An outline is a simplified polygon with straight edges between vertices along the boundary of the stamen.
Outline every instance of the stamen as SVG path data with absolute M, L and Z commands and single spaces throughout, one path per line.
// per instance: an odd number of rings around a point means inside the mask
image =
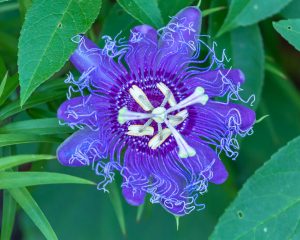
M 175 115 L 171 115 L 167 116 L 169 117 L 169 122 L 170 122 L 172 126 L 176 126 L 180 124 L 188 117 L 188 113 L 187 110 L 183 110 L 181 111 Z
M 168 120 L 165 120 L 165 123 L 171 132 L 175 139 L 177 143 L 179 148 L 179 152 L 178 154 L 180 158 L 184 158 L 191 157 L 196 155 L 196 151 L 190 146 L 188 144 L 177 130 L 172 126 Z
M 162 126 L 161 123 L 158 123 L 158 134 L 157 134 L 149 141 L 148 145 L 151 149 L 155 150 L 156 149 L 167 140 L 169 136 L 171 136 L 172 133 L 170 129 L 166 128 L 162 130 Z M 175 127 L 176 126 L 180 124 L 188 117 L 188 113 L 187 110 L 184 110 L 173 116 L 172 114 L 172 117 L 179 119 L 180 117 L 180 121 L 178 120 L 171 120 L 169 121 L 171 125 Z
M 156 149 L 172 134 L 170 130 L 171 129 L 166 128 L 162 130 L 152 138 L 151 139 L 148 143 L 148 145 L 151 149 L 155 150 Z
M 194 92 L 194 93 L 189 96 L 185 99 L 180 102 L 175 106 L 172 107 L 167 110 L 167 113 L 169 113 L 191 105 L 201 103 L 199 104 L 205 105 L 207 102 L 209 98 L 207 94 L 204 94 L 204 89 L 201 87 L 197 87 Z
M 164 83 L 161 82 L 157 84 L 157 88 L 162 92 L 165 97 L 165 98 L 161 106 L 164 106 L 166 104 L 165 101 L 166 99 L 167 101 L 171 107 L 175 106 L 177 103 L 173 94 L 171 91 Z
M 137 103 L 146 111 L 150 111 L 154 109 L 154 108 L 144 92 L 143 91 L 143 90 L 138 87 L 139 86 L 133 85 L 129 90 L 130 95 L 134 98 Z
M 147 136 L 145 135 L 152 136 L 154 133 L 154 128 L 150 126 L 140 125 L 130 125 L 128 128 L 129 131 L 125 134 L 132 136 Z
M 148 119 L 153 117 L 153 114 L 144 113 L 134 112 L 129 110 L 125 107 L 123 107 L 123 108 L 119 110 L 118 115 L 118 122 L 121 124 L 123 124 L 128 121 L 135 120 Z

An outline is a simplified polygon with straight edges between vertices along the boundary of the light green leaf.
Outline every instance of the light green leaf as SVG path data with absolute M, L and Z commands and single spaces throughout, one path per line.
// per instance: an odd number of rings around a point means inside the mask
M 118 187 L 115 181 L 111 183 L 108 188 L 109 192 L 109 196 L 115 212 L 121 229 L 123 235 L 125 236 L 126 234 L 126 227 L 124 213 L 122 204 L 121 199 L 121 195 L 120 195 Z
M 158 6 L 157 0 L 150 0 L 152 1 L 146 0 L 117 0 L 117 1 L 125 11 L 126 11 L 136 19 L 142 23 L 148 24 L 154 27 L 158 28 L 163 26 L 163 22 L 161 14 L 159 9 Z
M 207 9 L 202 12 L 202 17 L 204 17 L 220 11 L 226 9 L 226 8 L 225 6 L 222 6 L 218 7 Z
M 59 173 L 43 172 L 0 172 L 0 189 L 4 189 L 17 188 L 21 187 L 37 185 L 52 184 L 92 184 L 90 185 L 96 184 L 91 181 L 77 177 L 69 175 Z
M 11 196 L 9 192 L 5 190 L 4 192 L 3 190 L 3 210 L 2 217 L 1 236 L 1 240 L 10 240 L 14 224 L 16 211 L 16 202 Z
M 221 28 L 217 34 L 220 35 L 239 26 L 246 26 L 251 25 L 260 21 L 277 13 L 287 5 L 292 0 L 270 0 L 266 1 L 258 0 L 232 0 L 230 6 L 228 14 Z
M 220 219 L 210 239 L 280 239 L 299 239 L 300 209 L 300 191 L 298 178 L 300 180 L 300 136 L 274 154 L 268 162 L 262 167 L 248 180 L 239 193 L 237 197 Z
M 14 167 L 20 165 L 27 163 L 29 163 L 42 160 L 51 160 L 56 158 L 56 156 L 50 155 L 36 155 L 30 154 L 32 155 L 21 155 L 9 156 L 0 158 L 0 171 Z
M 17 134 L 0 134 L 0 147 L 13 145 L 18 144 L 22 144 L 40 142 L 60 142 L 63 140 L 62 139 L 57 137 L 51 136 L 47 136 L 32 134 L 27 134 L 19 133 L 21 134 L 15 133 Z
M 25 188 L 17 188 L 13 189 L 9 189 L 9 193 L 12 195 L 15 200 L 23 209 L 30 218 L 48 240 L 58 240 L 58 239 L 50 224 L 42 211 L 27 189 Z
M 40 1 L 34 1 L 26 16 L 25 22 L 22 28 L 19 44 L 18 62 L 20 78 L 21 92 L 21 105 L 23 105 L 35 89 L 63 66 L 71 54 L 76 49 L 76 45 L 70 39 L 77 34 L 86 32 L 95 20 L 100 10 L 101 4 L 101 0 L 59 0 L 53 1 L 42 0 Z
M 292 45 L 299 51 L 300 51 L 300 18 L 298 19 L 296 19 L 282 20 L 278 22 L 273 22 L 273 25 L 276 30 Z
M 0 133 L 14 133 L 18 132 L 34 134 L 43 135 L 55 134 L 72 133 L 73 131 L 70 127 L 64 126 L 59 125 L 58 119 L 56 118 L 45 118 L 43 119 L 37 119 L 14 122 L 13 122 L 1 128 L 0 129 Z

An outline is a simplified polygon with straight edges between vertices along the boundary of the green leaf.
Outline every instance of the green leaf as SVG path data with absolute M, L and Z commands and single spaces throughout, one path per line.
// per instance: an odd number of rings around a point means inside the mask
M 1 128 L 0 129 L 0 133 L 13 133 L 18 132 L 34 134 L 43 135 L 55 134 L 72 133 L 73 131 L 70 127 L 66 126 L 60 126 L 57 118 L 45 118 L 43 119 L 37 119 L 14 122 L 13 122 Z
M 253 108 L 257 108 L 261 97 L 264 79 L 264 68 L 265 56 L 263 42 L 261 34 L 258 25 L 254 25 L 245 27 L 240 27 L 213 40 L 219 45 L 215 48 L 217 53 L 218 58 L 222 59 L 223 50 L 224 48 L 228 58 L 231 60 L 226 67 L 230 67 L 234 68 L 241 69 L 245 75 L 246 79 L 245 83 L 241 87 L 244 91 L 240 92 L 241 97 L 246 100 L 254 93 L 256 101 L 255 100 Z M 209 32 L 212 36 L 215 34 L 218 28 L 224 21 L 224 12 L 219 12 L 209 17 Z M 213 1 L 210 7 L 212 8 L 216 8 L 220 6 L 226 6 L 226 0 L 222 0 L 218 1 Z
M 274 154 L 268 162 L 262 167 L 248 180 L 239 193 L 237 197 L 220 219 L 210 239 L 299 239 L 300 209 L 300 191 L 298 178 L 300 180 L 300 136 Z
M 44 103 L 62 98 L 64 98 L 66 93 L 65 91 L 57 91 L 51 92 L 53 91 L 49 92 L 41 92 L 37 94 L 32 95 L 32 96 L 21 108 L 20 103 L 20 101 L 18 100 L 8 104 L 1 109 L 0 112 L 0 121 L 5 119 L 24 110 L 25 110 L 34 106 L 37 106 Z
M 118 187 L 115 181 L 111 183 L 108 188 L 109 188 L 109 196 L 115 212 L 121 229 L 123 235 L 125 236 L 126 234 L 126 227 L 124 213 L 122 204 L 121 200 L 121 196 L 119 192 Z
M 0 171 L 7 169 L 24 164 L 42 160 L 51 160 L 56 158 L 56 156 L 50 155 L 37 155 L 29 154 L 27 155 L 21 155 L 9 156 L 0 158 Z
M 266 1 L 258 0 L 232 0 L 230 6 L 228 14 L 221 28 L 217 34 L 220 35 L 239 26 L 246 26 L 251 25 L 260 21 L 277 13 L 287 5 L 292 0 L 270 0 Z
M 0 172 L 0 189 L 4 189 L 17 188 L 21 187 L 37 185 L 52 184 L 92 184 L 90 185 L 96 184 L 93 182 L 88 180 L 73 176 L 59 173 L 43 172 Z
M 300 2 L 299 0 L 292 0 L 292 2 L 285 7 L 281 12 L 281 14 L 283 17 L 288 19 L 293 18 L 299 18 Z
M 142 23 L 148 24 L 150 25 L 158 28 L 163 26 L 163 22 L 161 14 L 159 9 L 158 6 L 157 0 L 151 0 L 153 1 L 145 0 L 117 0 L 117 1 L 125 11 L 126 11 L 136 19 Z
M 100 10 L 101 4 L 101 0 L 57 0 L 54 2 L 43 0 L 45 1 L 34 1 L 26 16 L 25 22 L 22 28 L 19 44 L 18 62 L 20 78 L 21 92 L 21 105 L 23 105 L 35 89 L 63 66 L 68 59 L 72 52 L 76 49 L 77 45 L 72 42 L 71 38 L 77 34 L 82 33 L 87 31 L 95 20 Z
M 278 22 L 273 22 L 273 25 L 277 32 L 279 32 L 281 35 L 283 37 L 292 45 L 299 51 L 300 51 L 300 18 L 298 19 L 296 19 L 282 20 Z
M 18 76 L 17 74 L 11 77 L 8 77 L 8 76 L 3 79 L 0 86 L 0 106 L 5 102 L 13 91 L 17 88 L 18 84 Z
M 19 133 L 21 134 L 15 133 L 17 134 L 0 134 L 0 147 L 13 145 L 18 144 L 23 144 L 39 142 L 60 142 L 63 140 L 62 139 L 57 137 L 51 136 L 45 136 L 41 135 L 31 134 Z
M 246 77 L 246 80 L 242 87 L 244 90 L 240 95 L 246 99 L 252 94 L 256 94 L 255 95 L 254 109 L 258 106 L 260 99 L 263 85 L 264 77 L 264 68 L 265 58 L 264 53 L 263 42 L 261 34 L 258 25 L 253 25 L 246 27 L 241 27 L 231 32 L 231 43 L 232 55 L 230 56 L 233 60 L 233 68 L 237 68 L 242 70 Z
M 16 211 L 16 202 L 11 196 L 7 190 L 3 191 L 3 209 L 2 218 L 1 235 L 1 239 L 4 240 L 10 240 L 14 224 Z
M 47 239 L 56 240 L 58 239 L 50 224 L 42 211 L 27 189 L 25 188 L 17 188 L 13 189 L 9 189 L 9 193 L 12 195 L 15 200 L 23 209 L 26 213 L 40 230 L 46 238 Z
M 227 9 L 226 8 L 225 6 L 222 6 L 218 7 L 207 9 L 203 11 L 202 12 L 202 17 L 204 17 L 220 11 L 223 10 Z
M 170 17 L 172 17 L 178 12 L 182 9 L 190 5 L 195 1 L 193 0 L 158 0 L 158 3 L 160 11 L 165 23 L 167 23 L 170 21 Z

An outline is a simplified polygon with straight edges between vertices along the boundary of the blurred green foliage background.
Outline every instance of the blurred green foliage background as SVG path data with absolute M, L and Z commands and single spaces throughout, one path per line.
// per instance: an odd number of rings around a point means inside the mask
M 246 97 L 254 91 L 257 100 L 255 104 L 258 118 L 268 115 L 264 120 L 254 126 L 254 134 L 242 140 L 240 155 L 234 162 L 223 157 L 223 161 L 228 168 L 230 176 L 224 185 L 210 185 L 208 193 L 204 195 L 202 200 L 206 205 L 205 210 L 180 218 L 179 228 L 177 231 L 175 218 L 157 205 L 146 203 L 143 210 L 127 205 L 121 197 L 117 199 L 120 183 L 120 179 L 112 186 L 113 198 L 108 194 L 96 190 L 95 186 L 69 184 L 33 186 L 27 188 L 49 221 L 58 238 L 63 240 L 102 239 L 158 239 L 208 239 L 217 223 L 219 218 L 234 199 L 246 180 L 260 167 L 281 147 L 300 134 L 300 53 L 291 45 L 274 29 L 272 22 L 287 19 L 300 18 L 300 0 L 287 1 L 279 8 L 261 17 L 263 11 L 252 11 L 250 16 L 244 16 L 242 24 L 237 24 L 243 16 L 237 16 L 226 32 L 218 35 L 230 8 L 229 0 L 202 0 L 201 7 L 202 11 L 214 9 L 203 18 L 203 34 L 211 34 L 211 40 L 217 42 L 219 54 L 225 49 L 231 60 L 229 64 L 244 71 L 248 80 L 244 87 Z M 56 109 L 64 101 L 67 88 L 63 82 L 68 72 L 74 70 L 68 62 L 63 67 L 36 90 L 21 109 L 20 104 L 20 88 L 18 80 L 18 41 L 27 11 L 32 4 L 31 0 L 0 1 L 0 78 L 1 82 L 0 93 L 0 144 L 2 157 L 21 154 L 42 154 L 55 155 L 56 147 L 72 131 L 55 123 Z M 116 36 L 122 29 L 122 35 L 127 36 L 131 27 L 150 20 L 126 8 L 126 1 L 103 0 L 100 12 L 87 35 L 102 46 L 101 36 L 106 35 Z M 58 172 L 80 177 L 96 182 L 99 180 L 89 168 L 72 169 L 61 166 L 56 160 L 32 162 L 19 166 L 18 171 Z M 43 235 L 24 211 L 17 204 L 16 217 L 13 226 L 12 239 L 44 239 Z M 186 0 L 151 0 L 159 9 L 164 25 L 178 11 L 187 5 L 196 5 L 198 1 Z M 42 121 L 26 122 L 18 127 L 5 128 L 8 124 L 32 119 L 37 120 L 50 119 L 48 123 Z M 232 4 L 245 2 L 231 0 Z M 4 189 L 2 196 L 9 193 Z M 255 1 L 247 1 L 254 6 Z M 279 5 L 283 1 L 273 1 Z M 30 61 L 31 55 L 25 56 Z M 7 200 L 3 207 L 8 207 Z

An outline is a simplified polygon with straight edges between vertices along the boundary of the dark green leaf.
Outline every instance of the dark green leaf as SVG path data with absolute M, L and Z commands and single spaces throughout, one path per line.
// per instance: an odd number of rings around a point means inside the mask
M 17 166 L 27 163 L 43 160 L 51 160 L 56 158 L 56 156 L 50 155 L 36 155 L 30 154 L 32 155 L 27 154 L 29 155 L 21 155 L 9 156 L 0 158 L 0 171 L 11 168 Z
M 300 179 L 300 136 L 292 141 L 286 146 L 273 155 L 270 160 L 253 175 L 242 188 L 237 197 L 221 218 L 210 239 L 296 239 L 299 237 L 300 211 L 300 191 L 298 179 Z
M 16 211 L 16 202 L 11 196 L 9 192 L 5 190 L 4 192 L 3 190 L 3 210 L 2 217 L 1 236 L 1 240 L 8 240 L 12 239 L 11 236 L 14 224 Z
M 0 189 L 6 189 L 23 187 L 36 185 L 53 184 L 94 184 L 94 183 L 88 180 L 73 176 L 59 173 L 41 172 L 0 172 Z
M 65 91 L 57 91 L 53 92 L 48 92 L 31 95 L 33 96 L 21 107 L 20 105 L 20 101 L 18 100 L 8 104 L 0 110 L 0 121 L 5 119 L 11 116 L 29 108 L 45 103 L 49 101 L 54 100 L 65 97 Z
M 277 13 L 292 0 L 270 0 L 266 1 L 256 0 L 232 0 L 230 6 L 229 11 L 224 23 L 218 33 L 220 35 L 239 26 L 246 26 L 251 25 L 260 21 Z
M 276 30 L 292 45 L 299 51 L 300 51 L 300 18 L 298 19 L 296 19 L 282 20 L 278 22 L 274 22 L 273 25 Z
M 60 126 L 57 118 L 45 118 L 43 119 L 38 119 L 13 122 L 1 128 L 0 129 L 0 133 L 14 133 L 18 132 L 34 134 L 43 135 L 55 134 L 72 133 L 73 131 L 70 127 L 66 126 Z
M 18 75 L 15 75 L 11 77 L 8 77 L 1 82 L 0 91 L 0 106 L 5 102 L 13 91 L 17 88 L 18 84 Z
M 263 85 L 264 77 L 264 64 L 265 58 L 264 53 L 263 42 L 260 31 L 258 25 L 254 25 L 247 27 L 241 27 L 231 32 L 231 42 L 232 56 L 233 64 L 233 68 L 237 68 L 242 70 L 246 76 L 246 80 L 242 87 L 244 90 L 241 94 L 246 100 L 251 94 L 255 94 L 254 109 L 258 106 L 260 99 Z
M 182 9 L 190 5 L 195 1 L 193 0 L 158 0 L 158 3 L 160 11 L 165 23 L 167 23 L 170 21 L 170 17 L 172 17 L 178 12 Z
M 125 221 L 123 208 L 121 200 L 121 198 L 118 187 L 116 184 L 116 182 L 112 182 L 109 186 L 109 196 L 114 209 L 123 235 L 126 235 L 126 226 Z
M 221 58 L 224 47 L 226 50 L 226 55 L 231 60 L 226 67 L 229 68 L 231 64 L 233 68 L 241 69 L 245 75 L 246 79 L 245 83 L 240 87 L 244 90 L 239 94 L 246 100 L 254 93 L 256 100 L 253 107 L 256 108 L 260 100 L 264 78 L 264 63 L 265 59 L 263 41 L 258 25 L 256 25 L 245 27 L 240 27 L 215 39 L 218 45 L 216 49 L 218 57 Z M 210 17 L 209 32 L 210 34 L 214 35 L 219 27 L 224 21 L 224 12 L 218 12 Z M 213 2 L 210 8 L 215 8 L 221 6 L 226 6 L 226 0 Z
M 148 24 L 158 28 L 163 26 L 163 22 L 160 11 L 158 7 L 157 0 L 151 0 L 153 1 L 145 0 L 117 0 L 117 1 L 122 7 L 125 11 L 126 11 L 136 19 L 142 23 Z
M 25 22 L 22 28 L 19 44 L 19 56 L 18 63 L 20 76 L 21 92 L 21 105 L 23 105 L 36 88 L 62 67 L 77 46 L 70 39 L 77 34 L 82 33 L 87 31 L 95 20 L 100 10 L 101 4 L 101 0 L 87 0 L 83 1 L 67 0 L 57 0 L 54 2 L 43 0 L 45 1 L 34 1 L 27 14 Z
M 281 15 L 286 18 L 288 19 L 293 18 L 299 18 L 300 16 L 299 17 L 300 5 L 300 1 L 298 0 L 292 0 L 292 2 L 285 7 L 281 12 Z
M 58 239 L 50 224 L 42 211 L 36 202 L 26 188 L 16 188 L 14 189 L 9 189 L 9 193 L 12 195 L 15 200 L 23 209 L 26 213 L 40 230 L 46 238 L 46 239 L 53 240 L 59 240 Z

